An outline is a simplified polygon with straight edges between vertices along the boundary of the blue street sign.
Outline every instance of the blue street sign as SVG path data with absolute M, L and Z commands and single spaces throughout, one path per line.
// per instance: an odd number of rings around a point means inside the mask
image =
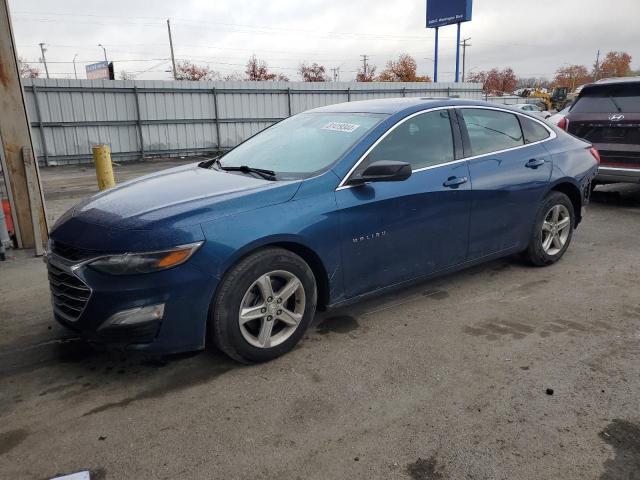
M 433 28 L 470 21 L 472 18 L 472 8 L 473 0 L 427 0 L 426 23 L 426 28 Z

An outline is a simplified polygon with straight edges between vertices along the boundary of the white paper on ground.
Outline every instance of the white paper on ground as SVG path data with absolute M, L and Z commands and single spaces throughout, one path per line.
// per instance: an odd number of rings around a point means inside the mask
M 90 472 L 88 471 L 80 471 L 82 472 L 78 472 L 59 477 L 52 478 L 51 480 L 90 480 Z

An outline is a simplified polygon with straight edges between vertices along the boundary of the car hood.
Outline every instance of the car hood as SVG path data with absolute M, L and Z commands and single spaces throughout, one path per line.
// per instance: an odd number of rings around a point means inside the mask
M 299 186 L 299 181 L 293 182 L 269 181 L 246 175 L 241 175 L 199 167 L 195 163 L 158 172 L 132 180 L 82 201 L 65 214 L 53 229 L 72 219 L 84 223 L 119 229 L 149 230 L 161 226 L 185 227 L 224 216 L 284 202 L 292 198 Z

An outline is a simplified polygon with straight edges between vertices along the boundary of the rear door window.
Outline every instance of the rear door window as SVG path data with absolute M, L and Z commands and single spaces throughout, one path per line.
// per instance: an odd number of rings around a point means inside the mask
M 465 108 L 460 110 L 462 114 L 468 133 L 473 156 L 509 149 L 524 145 L 524 139 L 522 131 L 516 115 L 502 111 L 486 109 Z
M 531 119 L 524 116 L 519 117 L 524 136 L 524 140 L 526 144 L 534 143 L 545 139 L 549 137 L 550 135 L 549 131 L 543 126 L 539 123 Z

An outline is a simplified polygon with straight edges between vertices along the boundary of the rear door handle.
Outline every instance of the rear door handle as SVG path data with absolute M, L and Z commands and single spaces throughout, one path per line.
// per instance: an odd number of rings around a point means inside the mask
M 444 187 L 451 188 L 456 188 L 461 185 L 467 182 L 469 178 L 465 177 L 449 177 L 443 184 Z
M 530 159 L 525 165 L 525 167 L 535 169 L 545 164 L 545 160 L 541 159 Z

